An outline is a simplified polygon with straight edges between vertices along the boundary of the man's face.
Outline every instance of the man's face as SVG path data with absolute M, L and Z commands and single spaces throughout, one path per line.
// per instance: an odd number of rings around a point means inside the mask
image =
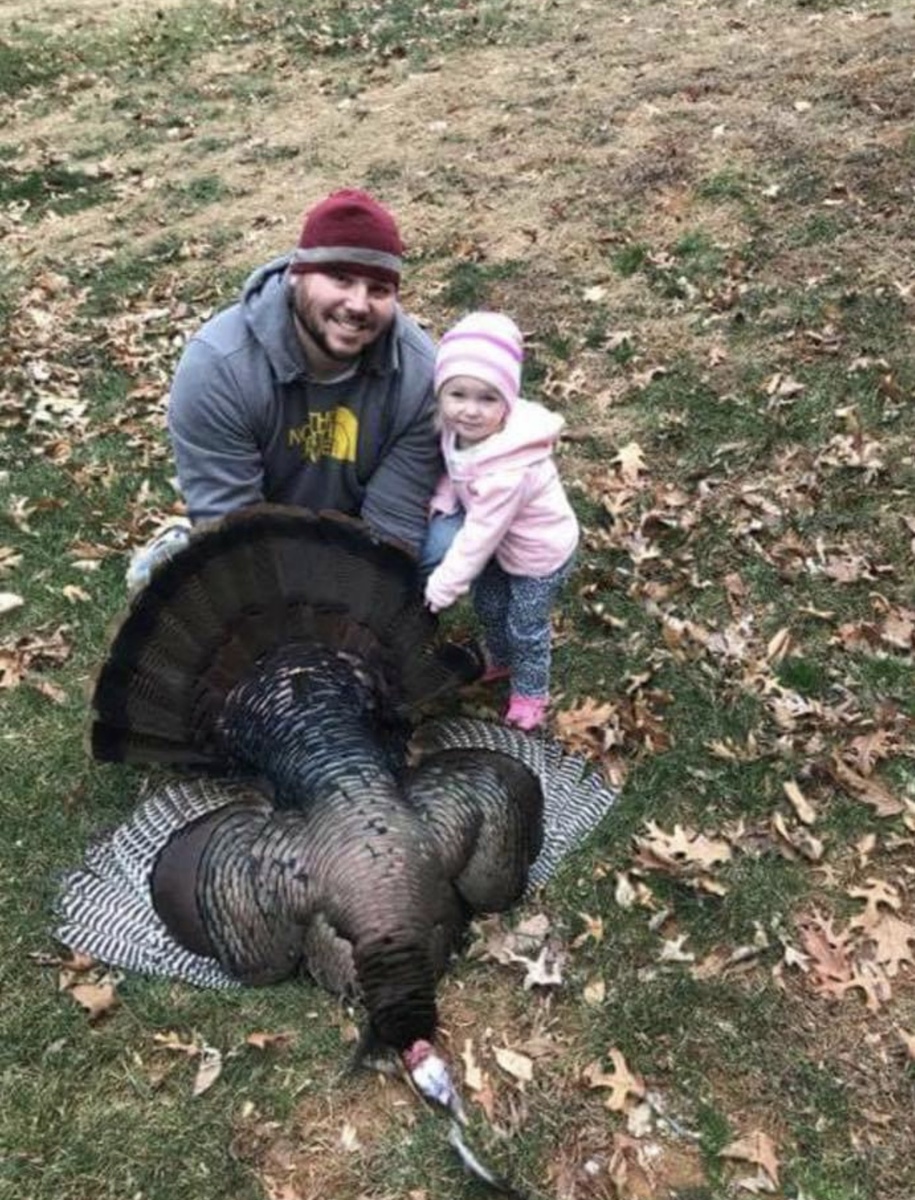
M 395 315 L 397 292 L 393 284 L 379 281 L 366 276 L 336 270 L 326 273 L 310 273 L 293 276 L 293 305 L 308 351 L 316 349 L 330 360 L 345 362 L 356 358 L 391 326 Z

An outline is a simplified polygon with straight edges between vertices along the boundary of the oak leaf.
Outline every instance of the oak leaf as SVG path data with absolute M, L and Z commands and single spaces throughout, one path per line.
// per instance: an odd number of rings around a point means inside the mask
M 852 978 L 853 970 L 848 943 L 849 937 L 848 931 L 835 932 L 832 928 L 832 922 L 816 913 L 799 924 L 799 934 L 804 951 L 809 958 L 811 969 L 818 985 L 822 986 L 838 982 L 844 983 Z
M 562 956 L 557 954 L 549 945 L 543 945 L 536 959 L 531 959 L 524 956 L 515 956 L 513 961 L 523 963 L 526 971 L 522 986 L 524 990 L 529 990 L 535 986 L 545 987 L 559 986 L 563 983 L 562 970 Z
M 649 869 L 666 870 L 676 873 L 697 869 L 704 870 L 730 860 L 732 856 L 731 845 L 720 839 L 713 839 L 677 824 L 672 833 L 667 833 L 654 822 L 646 822 L 647 836 L 636 838 L 637 853 L 636 862 Z
M 888 1002 L 893 994 L 886 971 L 878 963 L 863 961 L 857 964 L 851 979 L 843 983 L 820 989 L 838 995 L 844 995 L 848 990 L 859 989 L 864 993 L 866 1008 L 873 1013 L 878 1012 L 881 1004 Z
M 618 467 L 620 475 L 625 482 L 632 484 L 637 482 L 640 474 L 646 471 L 643 449 L 637 442 L 630 442 L 621 448 L 611 462 Z
M 611 1092 L 605 1100 L 605 1106 L 612 1111 L 623 1111 L 626 1107 L 630 1095 L 641 1100 L 646 1092 L 644 1081 L 629 1070 L 624 1057 L 618 1049 L 612 1047 L 608 1052 L 613 1064 L 613 1069 L 610 1073 L 605 1071 L 598 1060 L 584 1068 L 583 1077 L 591 1088 L 608 1088 Z
M 597 943 L 603 942 L 604 936 L 603 917 L 593 917 L 586 913 L 580 911 L 579 915 L 585 924 L 585 930 L 572 941 L 572 948 L 578 948 L 583 945 L 590 939 Z
M 730 1143 L 718 1152 L 721 1157 L 743 1161 L 761 1167 L 774 1185 L 779 1186 L 779 1163 L 774 1142 L 767 1134 L 761 1131 L 754 1131 Z
M 836 782 L 852 795 L 873 808 L 878 816 L 885 817 L 897 815 L 905 811 L 905 804 L 886 787 L 878 781 L 864 777 L 851 769 L 835 754 L 832 759 L 831 769 Z
M 847 893 L 851 898 L 865 900 L 865 912 L 851 922 L 852 926 L 860 926 L 867 927 L 876 923 L 880 917 L 880 906 L 882 905 L 896 912 L 901 908 L 902 900 L 898 889 L 893 885 L 883 880 L 872 878 L 867 880 L 865 886 L 848 888 Z
M 885 971 L 888 977 L 895 977 L 903 963 L 915 964 L 915 959 L 909 945 L 915 941 L 915 927 L 890 914 L 883 913 L 875 922 L 865 926 L 867 940 L 875 945 L 875 960 Z

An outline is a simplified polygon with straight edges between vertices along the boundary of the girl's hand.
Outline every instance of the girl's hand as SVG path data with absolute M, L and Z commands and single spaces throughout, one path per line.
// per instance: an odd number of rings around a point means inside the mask
M 433 589 L 430 585 L 431 581 L 431 576 L 429 581 L 426 586 L 424 596 L 425 606 L 434 614 L 440 612 L 443 606 L 435 601 L 433 594 Z

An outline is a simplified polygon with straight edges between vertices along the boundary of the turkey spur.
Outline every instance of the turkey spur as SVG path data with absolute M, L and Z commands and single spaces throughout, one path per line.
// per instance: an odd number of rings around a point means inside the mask
M 482 722 L 448 719 L 426 723 L 418 765 L 408 765 L 407 742 L 422 704 L 480 675 L 478 651 L 438 640 L 435 620 L 423 606 L 415 562 L 405 550 L 377 539 L 353 519 L 260 505 L 196 532 L 186 549 L 158 569 L 123 621 L 95 682 L 91 750 L 101 760 L 168 764 L 193 770 L 150 790 L 130 819 L 90 849 L 83 866 L 65 877 L 56 903 L 60 941 L 114 966 L 177 977 L 202 985 L 263 984 L 306 973 L 334 991 L 359 997 L 365 1006 L 369 1042 L 401 1052 L 409 1064 L 436 1032 L 436 984 L 474 913 L 504 910 L 520 898 L 539 861 L 549 871 L 566 846 L 593 826 L 616 795 L 567 755 L 523 734 Z

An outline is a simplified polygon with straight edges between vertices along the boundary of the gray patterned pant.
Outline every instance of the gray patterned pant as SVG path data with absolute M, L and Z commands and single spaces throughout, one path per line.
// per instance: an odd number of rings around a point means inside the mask
M 483 626 L 485 639 L 492 663 L 510 668 L 512 693 L 528 697 L 546 697 L 549 692 L 551 653 L 551 610 L 559 591 L 571 573 L 575 558 L 574 554 L 561 568 L 544 577 L 528 577 L 509 574 L 492 558 L 475 583 L 472 592 L 474 608 Z

